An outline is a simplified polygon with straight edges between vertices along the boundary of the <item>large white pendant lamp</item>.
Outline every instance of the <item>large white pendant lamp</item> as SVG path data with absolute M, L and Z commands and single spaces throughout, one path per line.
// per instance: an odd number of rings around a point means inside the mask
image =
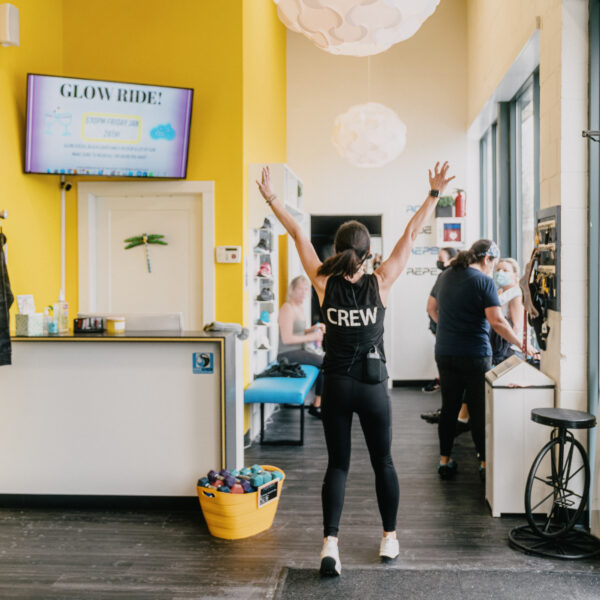
M 385 51 L 393 45 L 414 35 L 428 17 L 432 15 L 440 0 L 273 0 L 277 5 L 278 16 L 287 28 L 303 34 L 320 48 L 330 53 L 357 56 L 369 56 Z
M 353 106 L 346 112 L 338 116 L 335 121 L 332 141 L 339 154 L 352 165 L 365 168 L 382 167 L 397 158 L 404 148 L 406 143 L 406 126 L 392 109 L 377 103 L 369 102 L 365 104 Z

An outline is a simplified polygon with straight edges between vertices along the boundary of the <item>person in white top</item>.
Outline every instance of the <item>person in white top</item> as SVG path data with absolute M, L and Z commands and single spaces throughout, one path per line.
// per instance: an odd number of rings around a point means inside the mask
M 520 273 L 520 269 L 517 261 L 511 258 L 501 258 L 498 263 L 494 275 L 494 279 L 498 287 L 498 296 L 503 314 L 510 324 L 516 336 L 522 339 L 525 312 L 523 303 L 522 292 L 518 284 Z M 522 356 L 520 348 L 507 342 L 492 332 L 491 338 L 493 353 L 493 365 L 498 364 L 507 358 L 515 354 Z

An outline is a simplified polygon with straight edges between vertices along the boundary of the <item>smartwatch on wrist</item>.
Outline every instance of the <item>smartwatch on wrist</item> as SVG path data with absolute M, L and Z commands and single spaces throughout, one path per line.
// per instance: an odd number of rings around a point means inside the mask
M 432 197 L 438 197 L 439 195 L 439 190 L 432 190 L 434 189 L 430 190 L 429 195 Z

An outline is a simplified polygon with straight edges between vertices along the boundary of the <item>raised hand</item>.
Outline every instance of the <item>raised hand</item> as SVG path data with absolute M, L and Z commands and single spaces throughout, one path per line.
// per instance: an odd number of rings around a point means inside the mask
M 440 197 L 442 195 L 449 182 L 455 178 L 455 176 L 447 178 L 446 176 L 449 169 L 449 163 L 445 161 L 440 170 L 439 166 L 440 162 L 437 162 L 434 168 L 434 173 L 432 174 L 431 168 L 429 171 L 429 177 L 430 189 L 435 190 L 439 190 Z
M 270 170 L 268 166 L 267 166 L 262 169 L 262 174 L 261 181 L 256 181 L 260 192 L 264 199 L 268 202 L 273 195 L 273 192 L 271 186 L 271 178 Z

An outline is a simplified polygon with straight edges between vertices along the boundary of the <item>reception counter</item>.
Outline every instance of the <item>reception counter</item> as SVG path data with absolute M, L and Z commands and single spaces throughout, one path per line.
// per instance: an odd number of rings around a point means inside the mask
M 195 496 L 196 480 L 210 469 L 240 467 L 243 461 L 243 398 L 241 345 L 234 334 L 150 332 L 137 332 L 118 336 L 96 335 L 74 335 L 13 338 L 13 364 L 0 370 L 0 495 L 47 495 Z

